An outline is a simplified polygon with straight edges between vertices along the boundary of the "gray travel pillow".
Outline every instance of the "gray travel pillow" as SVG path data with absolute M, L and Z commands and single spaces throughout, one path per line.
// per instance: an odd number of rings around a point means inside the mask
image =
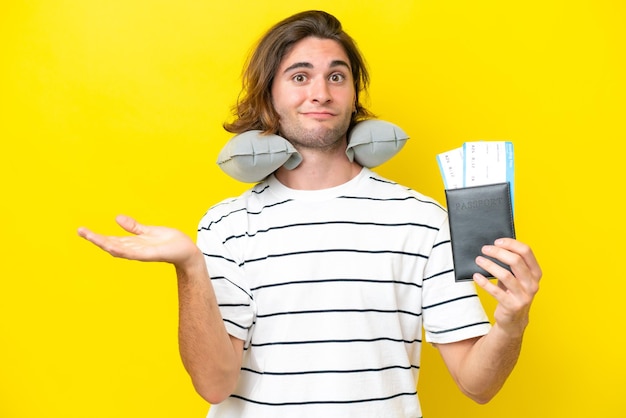
M 261 181 L 281 166 L 291 170 L 298 166 L 302 160 L 301 156 L 287 140 L 277 135 L 262 135 L 260 130 L 252 130 L 234 136 L 220 151 L 217 162 L 220 168 L 227 174 L 237 180 L 248 183 L 253 183 Z M 392 123 L 380 120 L 365 120 L 356 124 L 349 134 L 348 145 L 346 152 L 349 159 L 369 168 L 375 167 L 385 162 L 399 152 L 409 138 L 404 131 Z

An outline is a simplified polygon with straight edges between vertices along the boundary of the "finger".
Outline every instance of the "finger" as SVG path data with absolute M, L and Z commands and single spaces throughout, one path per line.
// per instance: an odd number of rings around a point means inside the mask
M 100 234 L 98 234 L 84 227 L 80 227 L 78 230 L 78 234 L 83 238 L 105 251 L 111 253 L 110 244 L 110 238 Z
M 475 260 L 476 264 L 488 272 L 494 277 L 498 279 L 498 286 L 504 290 L 510 289 L 511 290 L 518 288 L 520 285 L 519 280 L 516 280 L 515 276 L 509 270 L 498 264 L 494 261 L 482 256 L 478 256 Z M 496 258 L 493 250 L 489 248 L 482 250 L 491 257 Z
M 497 260 L 505 265 L 509 266 L 509 269 L 503 267 L 490 260 L 482 260 L 481 262 L 485 264 L 485 269 L 497 277 L 500 285 L 509 290 L 516 292 L 533 293 L 537 286 L 537 279 L 530 271 L 524 259 L 519 255 L 503 248 L 492 246 L 486 246 L 483 250 L 485 254 Z
M 510 260 L 508 262 L 514 275 L 519 281 L 526 293 L 532 295 L 536 294 L 539 288 L 539 284 L 542 276 L 542 271 L 534 254 L 531 248 L 523 242 L 513 239 L 508 238 L 504 239 L 495 240 L 494 247 L 507 252 Z
M 514 265 L 523 264 L 523 260 L 521 256 L 511 250 L 507 249 L 494 245 L 486 245 L 481 248 L 481 252 L 485 255 L 489 257 L 497 260 L 504 264 L 512 267 Z
M 498 301 L 500 301 L 500 298 L 504 297 L 505 290 L 496 285 L 490 281 L 483 275 L 479 273 L 476 273 L 472 276 L 475 283 Z
M 103 242 L 104 238 L 103 236 L 92 231 L 85 227 L 79 227 L 77 232 L 79 236 L 91 242 L 96 245 L 101 246 L 99 243 Z
M 510 238 L 502 238 L 494 241 L 494 246 L 505 249 L 519 255 L 522 259 L 533 277 L 540 279 L 542 275 L 542 271 L 536 258 L 530 246 L 518 240 Z
M 534 257 L 529 258 L 513 251 L 518 251 L 525 252 L 529 247 L 519 242 L 515 242 L 499 243 L 499 239 L 496 242 L 504 246 L 484 246 L 482 250 L 486 256 L 493 258 L 510 267 L 510 271 L 500 266 L 493 261 L 484 258 L 476 261 L 476 263 L 492 274 L 497 277 L 501 286 L 520 295 L 525 294 L 534 295 L 537 291 L 541 275 L 534 272 L 532 266 L 529 266 L 527 260 L 534 260 Z M 533 266 L 540 271 L 538 264 Z
M 516 251 L 525 251 L 524 247 L 529 248 L 523 244 L 517 242 L 507 248 L 502 247 L 498 245 L 488 245 L 483 247 L 482 250 L 483 254 L 495 259 L 510 267 L 513 273 L 517 277 L 533 277 L 530 267 L 527 262 L 527 259 L 521 254 Z
M 131 233 L 135 235 L 140 235 L 146 233 L 147 227 L 141 224 L 131 217 L 126 215 L 121 214 L 116 216 L 115 220 L 124 230 Z
M 77 230 L 78 235 L 83 238 L 86 238 L 86 234 L 87 235 L 91 232 L 88 228 L 84 227 L 79 227 Z

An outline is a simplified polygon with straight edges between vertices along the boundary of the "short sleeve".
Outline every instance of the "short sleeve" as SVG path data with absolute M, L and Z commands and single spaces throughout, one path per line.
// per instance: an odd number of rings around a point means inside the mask
M 245 341 L 247 346 L 250 340 L 250 331 L 255 320 L 256 312 L 256 307 L 253 296 L 245 280 L 241 263 L 234 249 L 225 244 L 226 238 L 216 222 L 211 221 L 209 214 L 205 216 L 198 227 L 197 244 L 204 256 L 220 310 L 228 333 L 233 336 Z
M 426 341 L 434 343 L 448 343 L 485 335 L 489 330 L 491 325 L 477 294 L 475 285 L 472 281 L 456 282 L 454 276 L 449 229 L 446 217 L 440 228 L 427 264 L 423 284 L 423 291 L 422 310 Z

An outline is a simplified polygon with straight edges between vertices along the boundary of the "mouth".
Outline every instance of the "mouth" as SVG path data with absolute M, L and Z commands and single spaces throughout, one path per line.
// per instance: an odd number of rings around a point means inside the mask
M 337 116 L 333 113 L 328 111 L 312 111 L 310 112 L 302 112 L 301 114 L 306 117 L 308 117 L 314 119 L 328 119 Z

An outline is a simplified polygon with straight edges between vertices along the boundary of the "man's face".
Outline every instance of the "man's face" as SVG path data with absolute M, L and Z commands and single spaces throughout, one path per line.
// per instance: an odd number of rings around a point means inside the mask
M 280 118 L 280 134 L 287 139 L 297 148 L 306 148 L 329 149 L 342 145 L 351 120 L 351 115 L 355 108 L 356 94 L 349 60 L 341 45 L 333 40 L 307 37 L 295 44 L 291 50 L 282 60 L 272 85 L 272 97 L 274 107 Z

